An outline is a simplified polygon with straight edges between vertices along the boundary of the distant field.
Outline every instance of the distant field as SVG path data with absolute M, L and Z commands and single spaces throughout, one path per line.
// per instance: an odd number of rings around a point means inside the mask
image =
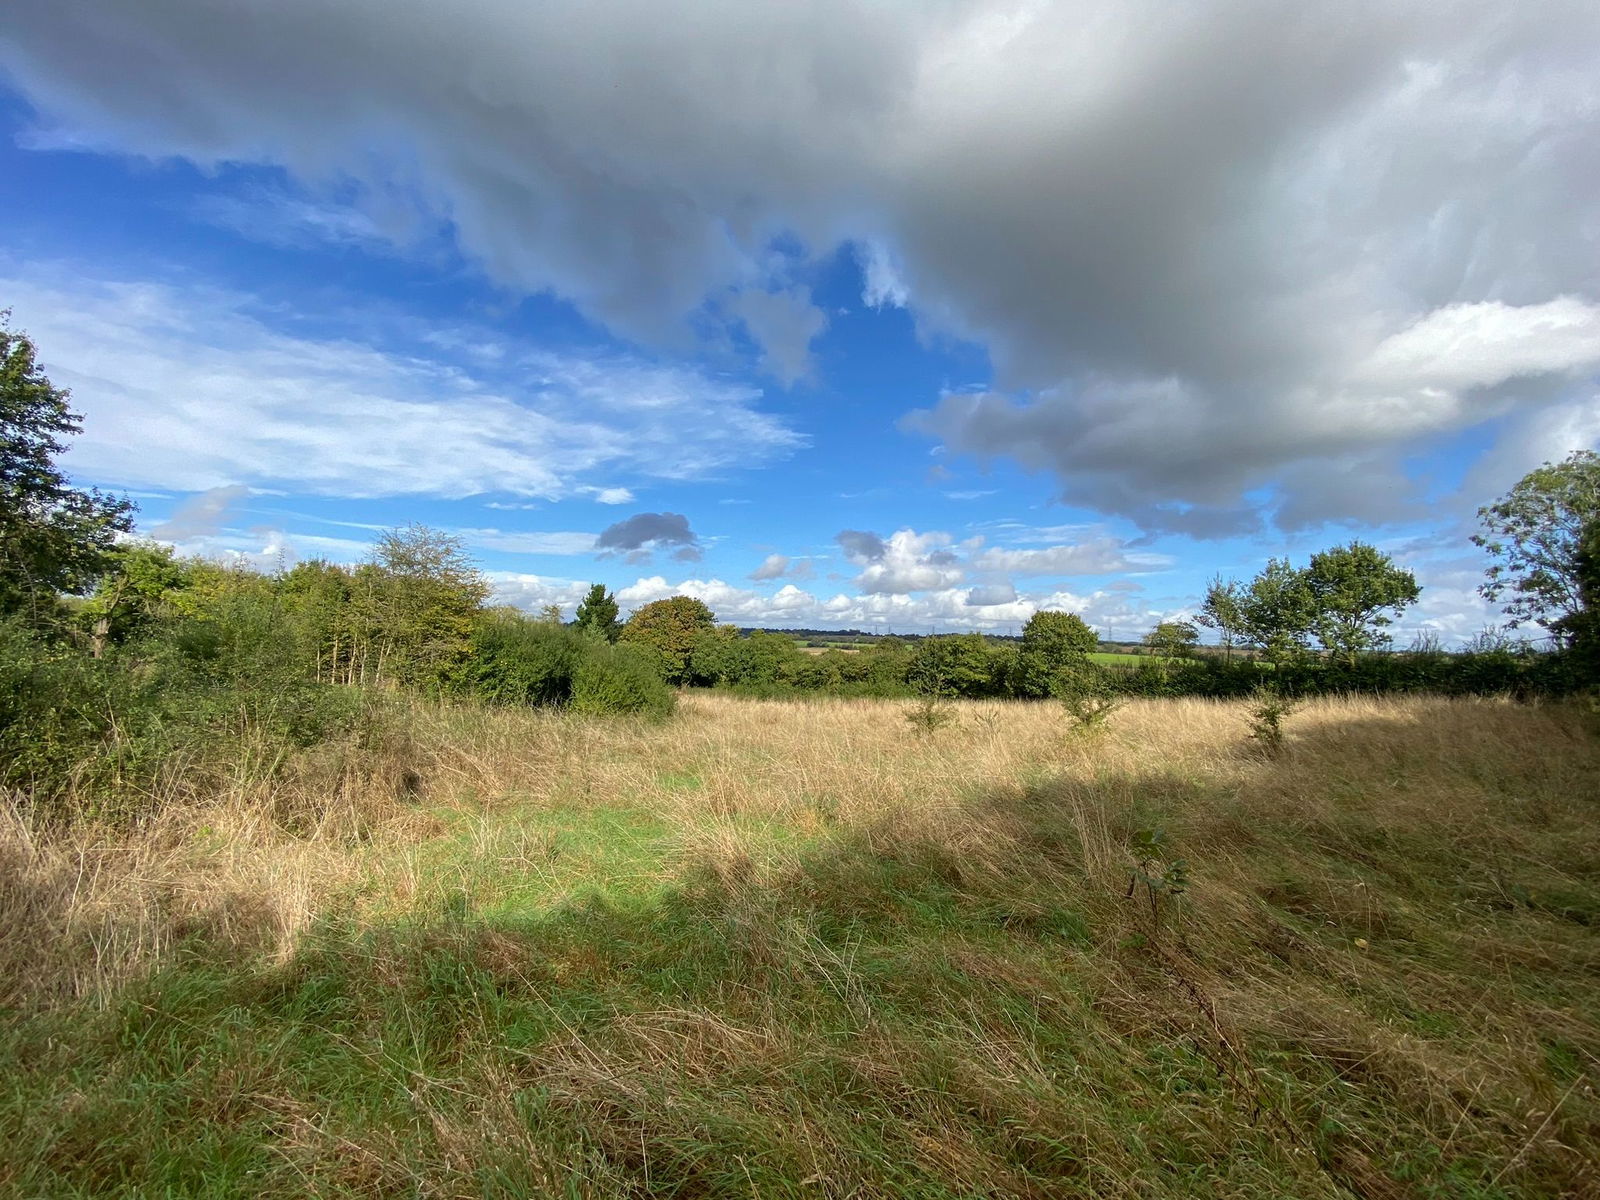
M 0 1194 L 20 1196 L 473 1197 L 1582 1197 L 1600 1195 L 1600 809 L 1600 743 L 1580 710 L 1493 702 L 1321 700 L 1288 717 L 1282 758 L 1254 754 L 1244 707 L 1191 700 L 1128 703 L 1099 737 L 1070 735 L 1055 704 L 958 702 L 955 725 L 923 738 L 905 720 L 910 701 L 759 702 L 695 692 L 664 725 L 420 705 L 395 711 L 336 774 L 320 748 L 220 807 L 172 808 L 139 832 L 49 833 L 0 808 Z

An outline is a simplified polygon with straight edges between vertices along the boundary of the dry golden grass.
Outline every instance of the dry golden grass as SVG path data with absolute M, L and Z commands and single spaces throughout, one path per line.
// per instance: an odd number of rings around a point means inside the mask
M 1529 852 L 1525 836 L 1504 821 L 1502 793 L 1524 775 L 1561 774 L 1574 804 L 1595 794 L 1593 739 L 1571 713 L 1492 700 L 1334 698 L 1312 702 L 1292 716 L 1290 754 L 1278 763 L 1251 754 L 1244 705 L 1193 699 L 1136 701 L 1119 710 L 1105 735 L 1075 736 L 1053 704 L 959 701 L 956 722 L 930 738 L 917 737 L 904 718 L 910 702 L 846 699 L 756 702 L 712 693 L 690 693 L 670 723 L 633 722 L 469 707 L 415 705 L 394 716 L 402 731 L 373 751 L 314 752 L 285 776 L 155 806 L 156 815 L 129 832 L 89 825 L 48 831 L 30 827 L 14 798 L 0 812 L 0 978 L 10 984 L 0 1003 L 31 996 L 96 996 L 166 958 L 181 939 L 202 930 L 224 945 L 284 957 L 323 907 L 353 898 L 386 908 L 393 864 L 447 831 L 441 812 L 472 819 L 486 842 L 520 834 L 526 856 L 528 834 L 499 821 L 503 810 L 621 808 L 648 813 L 680 832 L 680 861 L 736 861 L 758 837 L 749 822 L 780 821 L 803 832 L 844 827 L 878 840 L 940 841 L 976 862 L 1007 862 L 1017 853 L 1015 819 L 992 805 L 976 816 L 973 806 L 1047 779 L 1055 801 L 1072 811 L 1090 873 L 1111 882 L 1126 866 L 1122 812 L 1191 782 L 1239 796 L 1223 809 L 1209 801 L 1181 815 L 1191 850 L 1225 852 L 1259 820 L 1338 839 L 1340 822 L 1360 811 L 1379 829 L 1425 828 L 1509 862 Z M 1318 904 L 1361 909 L 1349 918 L 1366 929 L 1385 918 L 1367 897 L 1329 893 Z M 1579 863 L 1600 857 L 1596 827 L 1584 821 L 1564 858 Z
M 1217 1164 L 1208 1193 L 1305 1195 L 1600 1195 L 1600 986 L 1600 744 L 1578 710 L 1481 700 L 1343 698 L 1309 702 L 1286 721 L 1287 749 L 1270 760 L 1252 751 L 1244 705 L 1188 700 L 1129 702 L 1100 733 L 1078 736 L 1052 704 L 958 702 L 955 724 L 921 737 L 905 719 L 910 703 L 872 700 L 754 701 L 694 693 L 665 724 L 425 705 L 397 711 L 377 749 L 322 749 L 272 779 L 167 805 L 136 830 L 32 829 L 14 807 L 0 814 L 0 1003 L 33 1013 L 115 1003 L 128 987 L 199 943 L 210 961 L 300 972 L 324 918 L 356 931 L 345 956 L 385 992 L 426 997 L 441 945 L 497 990 L 460 1002 L 449 1078 L 409 1083 L 428 1129 L 426 1150 L 390 1129 L 329 1122 L 279 1084 L 257 1088 L 295 1170 L 346 1195 L 465 1188 L 476 1156 L 515 1155 L 550 1189 L 580 1171 L 576 1194 L 723 1194 L 814 1189 L 825 1195 L 899 1195 L 926 1175 L 951 1195 L 1190 1194 L 1161 1155 Z M 602 1019 L 558 1026 L 533 1056 L 506 1055 L 489 1010 L 505 996 L 561 996 L 565 990 L 635 998 Z M 1180 899 L 1137 883 L 1134 831 L 1164 829 L 1192 880 Z M 530 1088 L 584 1147 L 579 1166 L 507 1106 Z M 867 1151 L 847 1113 L 854 1103 L 898 1124 Z M 443 904 L 468 924 L 413 947 L 397 930 L 436 922 Z M 1153 1149 L 1123 1130 L 1130 1108 L 1154 1115 Z M 712 951 L 736 965 L 712 974 Z

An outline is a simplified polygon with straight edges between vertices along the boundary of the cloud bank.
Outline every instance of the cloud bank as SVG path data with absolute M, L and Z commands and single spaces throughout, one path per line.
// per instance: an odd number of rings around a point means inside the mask
M 905 426 L 977 458 L 1007 459 L 1052 476 L 1066 500 L 1195 537 L 1259 529 L 1264 492 L 1289 523 L 1308 524 L 1417 500 L 1400 463 L 1421 444 L 1498 420 L 1508 432 L 1581 425 L 1600 365 L 1597 190 L 1600 173 L 1599 7 L 1585 0 L 1279 3 L 1256 0 L 1039 0 L 820 0 L 808 5 L 470 0 L 443 17 L 429 4 L 294 0 L 245 8 L 206 1 L 13 0 L 0 63 L 40 112 L 33 142 L 220 163 L 280 164 L 311 191 L 353 192 L 359 212 L 406 208 L 452 237 L 493 280 L 528 293 L 551 291 L 624 336 L 654 345 L 688 345 L 707 322 L 744 330 L 780 382 L 802 379 L 825 318 L 796 276 L 847 247 L 863 266 L 865 303 L 908 307 L 924 332 L 981 342 L 996 367 L 992 387 L 933 398 Z M 295 226 L 366 239 L 385 222 L 337 219 L 320 208 Z M 510 416 L 485 398 L 485 422 Z

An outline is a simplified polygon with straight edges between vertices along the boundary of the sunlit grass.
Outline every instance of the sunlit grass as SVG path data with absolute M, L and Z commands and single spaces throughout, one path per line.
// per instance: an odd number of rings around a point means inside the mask
M 1336 1196 L 1587 1196 L 1600 1187 L 1600 957 L 1600 749 L 1579 711 L 1475 701 L 1318 700 L 1288 718 L 1285 753 L 1268 762 L 1252 751 L 1244 707 L 1191 700 L 1129 703 L 1097 735 L 1074 736 L 1053 704 L 960 703 L 955 725 L 919 738 L 896 701 L 756 702 L 696 693 L 663 725 L 423 706 L 394 714 L 394 732 L 359 763 L 307 762 L 273 786 L 169 810 L 137 831 L 5 829 L 2 956 L 7 1015 L 0 1058 L 0 1191 L 15 1195 Z M 1141 829 L 1185 860 L 1188 889 L 1178 895 L 1138 882 Z

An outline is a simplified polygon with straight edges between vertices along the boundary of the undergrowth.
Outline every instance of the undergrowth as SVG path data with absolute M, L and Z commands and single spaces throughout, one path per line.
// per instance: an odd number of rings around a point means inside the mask
M 417 705 L 343 790 L 345 813 L 314 821 L 315 767 L 290 763 L 275 786 L 176 808 L 139 830 L 40 828 L 14 814 L 1 842 L 0 1193 L 24 1196 L 900 1196 L 1583 1197 L 1600 1190 L 1600 959 L 1600 826 L 1592 789 L 1600 754 L 1579 713 L 1486 702 L 1312 701 L 1296 715 L 1294 755 L 1271 761 L 1240 753 L 1239 712 L 1199 701 L 1129 702 L 1099 738 L 1063 741 L 1053 705 L 973 704 L 935 739 L 907 738 L 901 705 L 863 701 L 776 705 L 694 695 L 668 725 Z

